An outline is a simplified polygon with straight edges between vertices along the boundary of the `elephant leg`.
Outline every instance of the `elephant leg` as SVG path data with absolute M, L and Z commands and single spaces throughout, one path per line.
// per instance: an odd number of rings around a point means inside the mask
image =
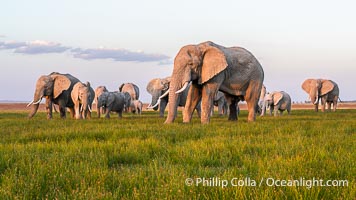
M 218 105 L 218 115 L 221 116 L 222 116 L 224 111 L 223 110 L 223 106 L 224 102 L 221 100 L 219 100 Z
M 252 81 L 246 91 L 245 99 L 247 103 L 248 109 L 248 122 L 252 122 L 256 120 L 256 108 L 258 105 L 259 98 L 262 85 L 262 83 L 260 82 Z
M 283 111 L 281 109 L 280 111 L 279 109 L 278 116 L 282 116 L 283 115 Z
M 315 112 L 318 112 L 318 102 L 315 106 L 315 109 L 314 107 Z
M 183 114 L 183 123 L 189 123 L 191 120 L 194 110 L 199 102 L 200 98 L 201 100 L 201 95 L 199 91 L 199 88 L 195 85 L 193 83 L 189 89 L 187 98 L 184 109 Z
M 326 105 L 327 103 L 327 109 L 329 113 L 331 110 L 331 102 L 327 102 Z
M 280 106 L 278 105 L 277 104 L 274 108 L 274 116 L 279 116 L 280 114 Z
M 90 108 L 91 111 L 88 111 L 88 117 L 87 115 L 88 119 L 91 119 L 92 115 L 91 117 L 92 113 L 92 107 L 91 105 Z
M 162 99 L 159 105 L 160 113 L 160 117 L 164 117 L 164 115 L 165 109 L 167 105 L 167 101 L 164 99 Z
M 210 113 L 213 106 L 213 102 L 214 98 L 215 95 L 218 90 L 218 85 L 214 84 L 211 84 L 207 83 L 207 84 L 203 86 L 202 90 L 201 107 L 201 122 L 202 124 L 206 124 L 209 123 L 210 119 Z
M 291 110 L 291 106 L 289 106 L 288 105 L 287 110 L 288 115 L 290 115 Z
M 198 118 L 201 118 L 201 105 L 199 102 L 196 107 L 195 106 L 195 110 L 197 111 Z
M 66 104 L 64 99 L 60 99 L 58 100 L 58 104 L 60 115 L 60 116 L 62 119 L 66 118 Z M 74 117 L 74 109 L 73 112 L 72 116 Z
M 326 102 L 322 100 L 321 103 L 322 112 L 325 112 L 325 106 Z
M 47 119 L 52 119 L 52 111 L 53 103 L 47 96 L 46 99 L 46 105 Z
M 97 106 L 97 115 L 99 119 L 101 117 L 101 113 L 102 109 L 101 107 Z
M 228 108 L 227 103 L 228 102 L 224 101 L 223 106 L 223 113 L 225 117 L 228 113 Z M 238 110 L 239 112 L 239 107 Z
M 63 106 L 59 106 L 60 116 L 62 119 L 66 118 L 66 107 Z M 74 115 L 74 110 L 73 113 Z
M 122 111 L 118 111 L 118 118 L 122 118 Z
M 229 111 L 230 109 L 228 120 L 231 121 L 237 121 L 238 119 L 238 115 L 237 110 L 238 100 L 234 97 L 229 95 L 225 95 L 225 97 L 227 101 L 228 107 L 229 105 Z
M 80 119 L 81 117 L 80 104 L 79 103 L 75 103 L 74 107 L 75 113 L 75 119 Z
M 335 112 L 337 107 L 338 96 L 335 96 L 333 100 L 333 112 Z
M 109 119 L 110 117 L 110 113 L 111 109 L 107 108 L 106 107 L 106 111 L 105 118 Z

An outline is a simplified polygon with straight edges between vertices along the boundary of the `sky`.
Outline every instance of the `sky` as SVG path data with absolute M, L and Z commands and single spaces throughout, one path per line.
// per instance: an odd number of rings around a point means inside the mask
M 139 86 L 141 102 L 149 102 L 151 97 L 146 90 L 147 83 L 154 78 L 163 78 L 171 75 L 174 57 L 182 46 L 189 44 L 198 44 L 205 41 L 210 41 L 227 47 L 234 46 L 241 46 L 252 52 L 262 65 L 265 74 L 264 83 L 269 91 L 283 90 L 289 93 L 293 101 L 308 101 L 308 96 L 301 88 L 301 83 L 307 78 L 324 78 L 333 80 L 339 85 L 341 101 L 356 100 L 356 50 L 355 1 L 301 0 L 297 1 L 281 0 L 221 0 L 217 1 L 203 0 L 154 0 L 146 1 L 132 0 L 128 1 L 116 0 L 65 0 L 59 1 L 37 0 L 26 1 L 22 0 L 1 1 L 0 24 L 0 67 L 1 71 L 0 88 L 0 100 L 23 101 L 28 102 L 32 100 L 36 81 L 40 76 L 53 72 L 70 73 L 83 82 L 89 81 L 94 89 L 100 85 L 104 85 L 111 91 L 117 90 L 122 83 L 133 82 Z

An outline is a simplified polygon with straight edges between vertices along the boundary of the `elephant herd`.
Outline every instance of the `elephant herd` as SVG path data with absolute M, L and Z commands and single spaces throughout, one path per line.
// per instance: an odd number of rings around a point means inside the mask
M 263 84 L 264 78 L 263 68 L 256 58 L 246 49 L 239 47 L 224 47 L 209 41 L 195 45 L 188 45 L 181 48 L 174 60 L 174 65 L 172 75 L 166 78 L 156 78 L 151 80 L 146 87 L 147 92 L 152 95 L 152 100 L 147 109 L 159 110 L 159 115 L 163 118 L 165 109 L 168 105 L 168 114 L 164 123 L 172 123 L 176 119 L 178 106 L 183 106 L 183 122 L 187 123 L 191 121 L 194 110 L 198 113 L 202 124 L 209 123 L 214 106 L 218 106 L 219 115 L 228 115 L 228 119 L 234 121 L 238 119 L 239 109 L 238 105 L 239 101 L 246 101 L 248 112 L 248 121 L 255 121 L 257 113 L 264 115 L 269 106 L 270 116 L 273 111 L 275 116 L 286 110 L 289 114 L 291 110 L 291 98 L 289 94 L 283 91 L 266 92 L 266 88 Z M 51 120 L 53 103 L 58 105 L 61 117 L 65 119 L 67 107 L 74 118 L 79 119 L 91 118 L 92 102 L 96 103 L 98 118 L 102 113 L 109 119 L 111 111 L 117 112 L 120 118 L 123 111 L 130 111 L 142 114 L 142 103 L 139 99 L 139 89 L 134 83 L 125 83 L 120 86 L 119 91 L 109 92 L 105 86 L 98 86 L 94 92 L 89 82 L 83 83 L 71 75 L 54 72 L 48 75 L 41 76 L 37 81 L 33 100 L 28 105 L 34 105 L 28 117 L 33 117 L 37 111 L 42 97 L 46 98 L 46 104 L 47 118 Z M 339 93 L 338 85 L 334 81 L 323 79 L 307 79 L 302 84 L 302 89 L 308 94 L 317 112 L 320 99 L 323 112 L 326 104 L 329 111 L 333 103 L 333 110 L 336 110 Z
M 56 72 L 50 73 L 52 74 L 42 76 L 37 80 L 34 98 L 27 106 L 33 105 L 32 110 L 29 115 L 31 119 L 36 113 L 42 98 L 46 98 L 46 104 L 47 118 L 51 120 L 52 116 L 53 103 L 54 104 L 58 105 L 61 119 L 66 117 L 66 108 L 68 108 L 72 117 L 78 119 L 82 119 L 91 118 L 92 105 L 95 100 L 98 112 L 98 117 L 100 117 L 101 113 L 105 113 L 105 118 L 110 118 L 110 112 L 112 111 L 117 112 L 119 117 L 122 117 L 122 113 L 125 109 L 129 109 L 140 114 L 142 110 L 142 102 L 138 100 L 139 94 L 139 90 L 137 86 L 131 83 L 127 83 L 123 84 L 119 87 L 119 91 L 111 92 L 108 91 L 105 86 L 100 86 L 94 91 L 89 82 L 83 83 L 79 81 L 79 79 L 69 74 L 63 74 Z

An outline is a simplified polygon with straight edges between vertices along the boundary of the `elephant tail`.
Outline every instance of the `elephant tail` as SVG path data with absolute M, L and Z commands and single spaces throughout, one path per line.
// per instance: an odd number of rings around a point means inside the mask
M 340 98 L 339 96 L 338 98 L 341 104 L 343 102 Z

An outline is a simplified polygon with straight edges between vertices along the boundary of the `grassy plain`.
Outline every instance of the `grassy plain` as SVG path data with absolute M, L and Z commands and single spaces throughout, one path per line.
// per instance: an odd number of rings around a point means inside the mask
M 163 125 L 164 119 L 159 117 L 157 112 L 144 112 L 142 116 L 127 114 L 120 120 L 114 114 L 110 120 L 94 118 L 90 120 L 59 119 L 57 114 L 53 120 L 46 120 L 43 112 L 38 113 L 33 119 L 29 120 L 26 112 L 0 112 L 0 199 L 355 199 L 356 195 L 356 110 L 339 110 L 335 113 L 315 113 L 311 110 L 296 110 L 289 116 L 275 117 L 258 117 L 256 123 L 246 123 L 247 112 L 243 110 L 238 123 L 230 122 L 224 117 L 213 117 L 209 125 L 201 125 L 196 117 L 191 124 L 182 124 L 180 115 L 175 124 Z M 311 186 L 310 182 L 313 178 L 326 180 L 348 180 L 347 186 Z M 304 180 L 304 184 L 297 186 L 284 186 L 277 180 Z

